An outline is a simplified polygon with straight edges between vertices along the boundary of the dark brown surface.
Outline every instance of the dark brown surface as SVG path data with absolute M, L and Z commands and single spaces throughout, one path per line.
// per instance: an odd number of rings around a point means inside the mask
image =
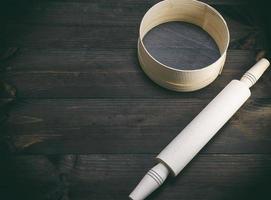
M 1 5 L 1 24 L 0 37 L 1 41 L 0 58 L 0 124 L 0 197 L 4 199 L 36 199 L 59 200 L 77 199 L 118 200 L 125 199 L 146 171 L 155 164 L 154 157 L 231 79 L 237 79 L 253 64 L 259 51 L 266 48 L 263 30 L 247 12 L 247 5 L 240 1 L 212 0 L 206 1 L 221 11 L 229 26 L 231 34 L 231 43 L 223 73 L 209 86 L 199 91 L 191 93 L 178 93 L 166 90 L 156 85 L 147 78 L 139 67 L 136 55 L 136 45 L 140 20 L 149 7 L 158 1 L 123 0 L 119 1 L 97 0 L 58 0 L 56 1 L 35 1 L 19 2 Z M 271 83 L 270 69 L 252 89 L 252 95 L 250 99 L 209 143 L 178 177 L 169 179 L 164 186 L 148 199 L 189 200 L 256 199 L 270 198 L 271 158 Z M 185 53 L 185 48 L 176 46 L 174 34 L 169 39 L 172 48 Z M 161 54 L 161 42 L 149 41 L 153 50 Z M 190 59 L 182 59 L 182 64 L 191 63 L 191 57 L 195 59 L 191 50 Z M 179 63 L 173 56 L 165 58 L 172 63 Z M 206 41 L 196 45 L 206 45 Z

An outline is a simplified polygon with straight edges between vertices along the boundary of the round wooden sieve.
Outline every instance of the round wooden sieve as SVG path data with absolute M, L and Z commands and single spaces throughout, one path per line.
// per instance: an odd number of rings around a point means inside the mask
M 138 45 L 138 58 L 143 71 L 155 82 L 161 86 L 171 90 L 180 91 L 194 91 L 202 88 L 206 86 L 216 79 L 216 78 L 221 72 L 226 58 L 226 54 L 230 39 L 228 27 L 225 21 L 218 11 L 207 4 L 196 0 L 165 0 L 158 3 L 149 9 L 143 18 L 140 25 Z M 184 70 L 171 67 L 164 64 L 155 59 L 147 50 L 143 42 L 144 37 L 151 29 L 160 24 L 171 21 L 181 21 L 194 24 L 200 27 L 208 33 L 214 40 L 219 48 L 220 56 L 215 62 L 207 66 L 202 66 L 202 68 L 191 70 Z

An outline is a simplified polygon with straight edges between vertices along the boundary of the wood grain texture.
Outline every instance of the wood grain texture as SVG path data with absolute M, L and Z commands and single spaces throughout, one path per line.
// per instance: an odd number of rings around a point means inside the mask
M 211 99 L 233 79 L 237 79 L 241 77 L 246 70 L 252 66 L 255 61 L 255 51 L 249 51 L 229 50 L 228 57 L 222 75 L 217 78 L 210 86 L 202 90 L 191 93 L 179 93 L 168 91 L 158 86 L 148 79 L 139 66 L 136 56 L 136 50 L 100 50 L 102 51 L 83 50 L 79 51 L 75 50 L 37 50 L 21 49 L 15 58 L 6 63 L 6 71 L 2 78 L 11 84 L 17 86 L 18 96 L 25 98 L 131 98 L 185 98 L 190 97 L 203 98 L 203 97 Z M 270 97 L 270 72 L 268 70 L 253 89 L 253 96 L 264 97 Z
M 69 72 L 79 70 L 83 72 L 100 71 L 109 71 L 109 72 L 118 70 L 121 71 L 140 71 L 139 68 L 136 55 L 136 49 L 127 49 L 105 50 L 77 49 L 37 49 L 21 48 L 13 58 L 1 64 L 6 68 L 6 73 L 19 72 L 26 72 L 33 71 L 42 72 L 46 71 Z M 246 71 L 255 61 L 257 51 L 253 50 L 235 50 L 229 49 L 225 69 L 225 70 L 238 71 Z M 174 62 L 173 57 L 170 57 L 170 62 Z M 156 50 L 162 47 L 158 46 Z M 185 48 L 181 49 L 185 51 Z
M 140 24 L 140 18 L 136 26 L 88 26 L 67 26 L 41 25 L 9 24 L 4 27 L 2 33 L 2 37 L 5 38 L 4 45 L 21 48 L 35 48 L 39 49 L 48 48 L 54 48 L 59 49 L 72 48 L 79 49 L 77 48 L 92 49 L 125 49 L 130 48 L 135 49 L 137 45 L 139 22 Z M 259 30 L 252 28 L 247 28 L 241 29 L 231 29 L 231 42 L 235 41 L 246 36 L 250 33 L 258 32 Z
M 99 48 L 136 48 L 136 43 L 138 36 L 138 30 L 140 21 L 144 14 L 156 1 L 152 1 L 144 2 L 132 0 L 126 1 L 122 0 L 117 2 L 99 1 L 93 1 L 89 2 L 83 1 L 30 1 L 29 4 L 20 3 L 3 6 L 2 17 L 4 20 L 4 25 L 1 30 L 1 38 L 5 39 L 2 45 L 9 46 L 39 48 L 95 48 L 96 50 Z M 261 29 L 255 25 L 246 25 L 224 15 L 229 27 L 231 35 L 231 42 L 237 41 L 249 35 L 261 32 Z M 207 1 L 208 3 L 219 4 L 217 8 L 221 10 L 228 10 L 226 5 L 239 2 L 229 1 Z M 233 47 L 238 48 L 238 46 Z
M 9 23 L 37 24 L 52 25 L 70 25 L 83 26 L 96 24 L 100 26 L 116 25 L 124 25 L 135 26 L 139 21 L 147 10 L 153 5 L 159 2 L 159 0 L 138 1 L 136 0 L 120 0 L 116 2 L 104 0 L 96 0 L 88 1 L 84 0 L 46 1 L 38 1 L 28 0 L 24 2 L 17 1 L 16 4 L 7 2 L 2 3 L 2 11 L 0 15 Z M 244 0 L 205 0 L 202 2 L 205 2 L 219 8 L 227 6 L 244 6 L 247 2 Z
M 0 196 L 5 199 L 78 200 L 115 200 L 127 199 L 129 193 L 144 174 L 155 162 L 153 158 L 231 79 L 238 78 L 254 63 L 258 51 L 264 48 L 263 32 L 257 23 L 250 23 L 248 15 L 240 16 L 246 2 L 239 0 L 208 0 L 204 1 L 215 6 L 225 17 L 231 31 L 231 44 L 223 74 L 213 83 L 203 90 L 192 93 L 178 93 L 165 90 L 156 85 L 146 77 L 139 67 L 136 55 L 136 47 L 139 23 L 144 14 L 157 0 L 140 1 L 136 0 L 109 1 L 105 0 L 58 0 L 36 1 L 0 1 L 0 38 L 2 55 L 8 55 L 11 49 L 17 49 L 12 55 L 0 60 L 0 98 Z M 271 158 L 270 121 L 271 117 L 270 96 L 271 82 L 269 70 L 252 90 L 252 97 L 207 146 L 176 179 L 171 179 L 149 199 L 188 200 L 269 199 Z M 153 48 L 160 49 L 161 45 L 157 42 Z M 174 45 L 174 37 L 170 40 Z
M 46 157 L 47 156 L 17 156 L 6 161 L 16 167 L 9 168 L 5 176 L 9 177 L 9 181 L 1 184 L 0 190 L 9 191 L 6 195 L 10 197 L 25 199 L 29 198 L 42 199 L 72 199 L 77 200 L 88 199 L 119 200 L 126 199 L 130 191 L 139 180 L 145 171 L 155 163 L 152 159 L 154 155 L 111 155 L 96 154 L 92 155 L 73 155 Z M 271 163 L 271 159 L 270 155 L 235 155 L 219 154 L 217 155 L 203 155 L 199 156 L 190 164 L 185 168 L 181 175 L 175 178 L 171 178 L 157 191 L 147 199 L 154 199 L 159 200 L 166 199 L 173 200 L 177 199 L 208 200 L 253 199 L 258 198 L 263 199 L 269 196 L 270 180 L 271 175 L 270 171 Z M 19 188 L 16 193 L 12 192 L 13 187 Z
M 168 99 L 143 99 L 133 100 L 129 99 L 125 100 L 118 99 L 114 100 L 100 99 L 94 100 L 90 99 L 54 100 L 33 100 L 25 101 L 16 105 L 9 113 L 9 118 L 6 124 L 7 133 L 10 137 L 5 141 L 13 147 L 12 151 L 24 153 L 54 154 L 55 152 L 60 153 L 78 153 L 82 154 L 93 153 L 157 153 L 172 140 L 204 107 L 209 101 L 209 99 L 199 99 L 191 98 L 185 99 L 181 98 L 176 100 Z M 270 131 L 271 127 L 269 122 L 271 117 L 271 103 L 269 99 L 254 99 L 248 101 L 234 117 L 226 124 L 215 138 L 208 146 L 203 153 L 271 153 Z

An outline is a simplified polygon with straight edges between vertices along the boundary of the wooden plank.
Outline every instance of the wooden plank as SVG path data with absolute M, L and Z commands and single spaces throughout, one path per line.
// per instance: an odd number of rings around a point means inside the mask
M 227 60 L 222 75 L 213 83 L 205 89 L 191 93 L 178 93 L 165 90 L 150 81 L 140 68 L 137 59 L 136 50 L 102 50 L 98 51 L 86 50 L 67 50 L 45 49 L 38 50 L 28 49 L 21 49 L 13 58 L 5 62 L 6 73 L 1 75 L 3 80 L 17 87 L 19 97 L 28 98 L 94 98 L 181 98 L 189 98 L 193 97 L 200 98 L 204 97 L 211 98 L 215 96 L 230 80 L 240 78 L 245 71 L 255 63 L 255 52 L 242 50 L 229 50 Z M 253 95 L 260 97 L 270 97 L 270 88 L 269 71 L 264 75 L 253 89 Z
M 26 100 L 16 105 L 9 113 L 9 117 L 5 125 L 4 138 L 9 145 L 9 151 L 21 153 L 48 154 L 57 154 L 78 153 L 82 154 L 93 153 L 157 153 L 173 139 L 204 107 L 209 101 L 209 99 L 188 99 L 183 98 L 175 100 L 169 99 L 95 99 L 44 100 Z M 271 103 L 270 99 L 254 99 L 248 101 L 220 131 L 217 135 L 204 150 L 203 153 L 271 153 L 270 144 L 271 146 L 270 134 L 271 124 L 269 123 L 271 116 Z
M 153 160 L 153 155 L 106 155 L 98 154 L 96 155 L 69 155 L 49 157 L 41 156 L 22 156 L 10 157 L 9 162 L 10 166 L 5 174 L 8 178 L 1 188 L 2 194 L 8 193 L 7 197 L 34 199 L 48 199 L 52 200 L 59 199 L 85 199 L 110 200 L 114 199 L 119 200 L 126 199 L 130 192 L 147 170 L 155 164 Z M 216 155 L 201 155 L 195 158 L 181 173 L 178 177 L 169 179 L 160 189 L 153 194 L 150 198 L 160 200 L 164 199 L 173 200 L 177 199 L 198 200 L 247 199 L 264 199 L 265 195 L 269 195 L 271 172 L 270 174 L 271 160 L 271 155 L 236 155 L 218 154 Z
M 166 90 L 160 87 L 150 80 L 141 72 L 94 72 L 96 73 L 88 72 L 31 72 L 19 72 L 7 74 L 5 78 L 8 82 L 17 87 L 18 97 L 25 98 L 193 98 L 209 98 L 213 97 L 217 94 L 233 79 L 238 79 L 242 76 L 243 72 L 228 72 L 225 70 L 222 77 L 221 75 L 216 81 L 206 88 L 192 93 L 179 93 Z M 253 92 L 253 97 L 270 98 L 270 81 L 268 78 L 269 73 L 267 73 L 257 84 L 252 90 Z
M 138 27 L 142 17 L 149 7 L 156 2 L 142 2 L 133 0 L 128 2 L 110 2 L 106 1 L 80 2 L 69 1 L 55 2 L 39 2 L 34 1 L 27 4 L 20 4 L 14 12 L 14 6 L 10 5 L 2 12 L 2 16 L 5 20 L 6 25 L 1 32 L 7 46 L 30 47 L 43 48 L 49 45 L 51 47 L 60 48 L 61 44 L 66 48 L 77 47 L 96 48 L 117 48 L 119 44 L 125 49 L 131 43 L 130 38 L 137 40 Z M 248 35 L 260 32 L 259 27 L 252 25 L 246 25 L 225 15 L 231 34 L 231 42 L 244 38 Z M 228 5 L 235 3 L 239 4 L 241 1 L 232 1 L 228 2 L 222 1 L 206 1 L 210 3 Z M 217 9 L 224 10 L 228 10 L 229 6 L 223 6 L 219 5 Z M 118 44 L 115 34 L 124 37 Z M 104 38 L 110 38 L 112 45 L 108 44 Z M 103 40 L 102 42 L 97 40 L 97 35 L 100 35 Z M 240 48 L 233 44 L 232 48 Z M 242 10 L 242 6 L 237 8 Z M 98 41 L 93 43 L 93 40 Z M 261 49 L 261 46 L 256 47 Z
M 119 27 L 117 26 L 84 26 L 86 27 L 79 26 L 74 26 L 35 25 L 13 24 L 7 24 L 1 34 L 2 34 L 2 38 L 5 38 L 5 46 L 9 47 L 30 48 L 36 48 L 40 49 L 49 48 L 64 49 L 69 48 L 100 49 L 123 49 L 130 48 L 134 49 L 137 45 L 138 32 L 139 24 L 140 20 L 138 18 L 138 22 L 134 27 L 126 26 Z M 232 42 L 244 37 L 251 33 L 255 32 L 259 32 L 259 30 L 252 27 L 241 29 L 242 28 L 234 29 L 230 29 Z
M 127 71 L 113 70 L 111 69 L 107 70 L 86 72 L 78 71 L 41 71 L 13 72 L 7 73 L 2 77 L 10 84 L 16 86 L 18 97 L 25 98 L 207 98 L 211 99 L 217 94 L 233 79 L 239 79 L 246 70 L 237 71 L 225 68 L 222 75 L 217 78 L 213 83 L 206 88 L 192 93 L 179 93 L 163 89 L 150 80 L 141 70 L 138 66 L 133 66 L 133 69 Z M 270 71 L 268 71 L 259 81 L 256 86 L 252 88 L 252 97 L 269 98 L 270 96 L 271 83 L 269 78 Z M 252 65 L 250 65 L 245 68 L 248 68 Z
M 7 73 L 12 72 L 26 72 L 30 71 L 41 72 L 49 71 L 62 72 L 92 72 L 90 71 L 110 72 L 117 71 L 121 72 L 125 71 L 134 72 L 140 71 L 138 62 L 136 49 L 121 49 L 99 50 L 83 49 L 85 48 L 77 49 L 52 49 L 48 48 L 44 49 L 37 49 L 21 48 L 13 57 L 2 64 L 2 65 Z M 244 71 L 254 64 L 255 62 L 257 51 L 251 50 L 234 50 L 230 49 L 227 53 L 227 60 L 224 69 L 230 71 Z M 177 58 L 170 57 L 172 63 Z M 179 50 L 185 50 L 185 47 Z M 160 46 L 156 49 L 159 50 Z
M 142 18 L 146 11 L 153 5 L 160 0 L 137 1 L 139 0 L 119 0 L 118 2 L 105 0 L 99 0 L 89 1 L 81 0 L 77 1 L 71 0 L 73 1 L 28 1 L 28 3 L 22 2 L 17 2 L 17 6 L 14 6 L 14 1 L 10 4 L 6 2 L 5 8 L 1 13 L 2 16 L 6 18 L 6 22 L 11 23 L 16 23 L 33 24 L 77 25 L 81 26 L 97 24 L 102 25 L 130 25 L 134 26 L 134 24 L 138 23 L 138 19 Z M 206 0 L 204 1 L 218 8 L 228 5 L 240 5 L 248 3 L 241 0 Z
M 31 48 L 39 48 L 43 49 L 50 48 L 64 49 L 66 48 L 70 49 L 74 48 L 97 49 L 108 49 L 131 48 L 136 48 L 137 34 L 138 30 L 137 27 L 107 27 L 91 26 L 81 27 L 55 26 L 33 25 L 15 24 L 8 24 L 2 37 L 5 38 L 5 46 L 16 46 L 20 48 L 24 47 Z

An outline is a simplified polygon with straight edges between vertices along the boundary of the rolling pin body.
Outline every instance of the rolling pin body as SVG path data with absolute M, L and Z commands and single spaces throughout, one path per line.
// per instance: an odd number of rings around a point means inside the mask
M 233 80 L 189 123 L 183 130 L 180 134 L 179 134 L 166 146 L 156 158 L 166 164 L 173 173 L 176 176 L 192 159 L 208 142 L 217 132 L 232 116 L 244 103 L 248 99 L 250 95 L 250 91 L 248 87 L 242 82 L 238 80 Z

